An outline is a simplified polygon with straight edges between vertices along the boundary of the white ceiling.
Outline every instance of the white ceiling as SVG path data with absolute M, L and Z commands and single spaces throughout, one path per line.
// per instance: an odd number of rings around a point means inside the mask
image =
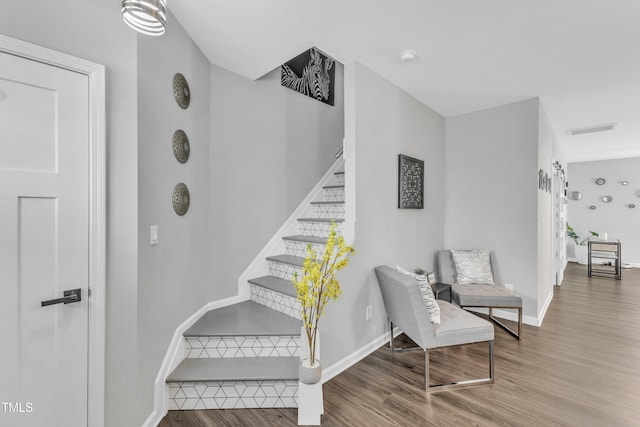
M 446 117 L 536 97 L 540 98 L 563 151 L 570 162 L 640 156 L 640 0 L 240 0 L 168 0 L 169 9 L 212 63 L 251 79 L 257 79 L 313 45 L 342 62 L 359 61 Z M 613 123 L 618 123 L 614 131 L 570 137 L 566 129 Z M 413 62 L 400 62 L 399 52 L 413 48 L 418 54 Z

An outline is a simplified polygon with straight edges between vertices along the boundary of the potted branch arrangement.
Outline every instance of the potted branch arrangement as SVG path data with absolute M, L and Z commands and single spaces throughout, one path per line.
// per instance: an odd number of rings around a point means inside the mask
M 586 243 L 593 237 L 599 237 L 599 233 L 589 230 L 590 236 L 582 239 L 578 236 L 573 227 L 571 227 L 567 222 L 567 236 L 575 242 L 575 256 L 578 263 L 583 264 L 587 264 L 587 248 Z
M 307 245 L 307 254 L 302 269 L 302 278 L 294 273 L 293 282 L 297 291 L 297 297 L 301 304 L 302 319 L 309 347 L 309 358 L 301 359 L 300 372 L 300 382 L 307 384 L 315 384 L 321 379 L 321 367 L 320 362 L 316 357 L 316 347 L 318 335 L 318 324 L 327 303 L 331 300 L 336 300 L 341 293 L 340 285 L 335 276 L 336 272 L 348 265 L 348 256 L 354 253 L 354 249 L 346 244 L 343 237 L 336 230 L 336 223 L 333 222 L 330 229 L 328 239 L 321 257 L 314 251 L 311 244 Z

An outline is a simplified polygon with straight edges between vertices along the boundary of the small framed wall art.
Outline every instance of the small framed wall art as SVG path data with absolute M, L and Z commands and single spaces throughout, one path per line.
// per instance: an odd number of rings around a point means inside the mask
M 429 285 L 433 285 L 437 283 L 435 272 L 429 272 L 427 275 L 427 281 Z
M 424 209 L 424 161 L 400 154 L 398 156 L 398 208 L 403 209 Z

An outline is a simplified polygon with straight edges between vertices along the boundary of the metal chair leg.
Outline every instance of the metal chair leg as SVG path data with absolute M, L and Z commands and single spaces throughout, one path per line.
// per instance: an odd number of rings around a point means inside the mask
M 425 349 L 424 354 L 425 352 L 424 359 L 425 379 L 425 390 L 429 391 L 430 375 L 429 376 L 430 368 L 430 355 L 429 351 Z
M 492 313 L 493 308 L 489 306 L 489 318 L 497 325 L 503 329 L 511 335 L 519 340 L 521 339 L 522 329 L 522 307 L 517 308 L 518 312 L 518 331 L 517 333 L 512 330 L 500 321 L 495 318 Z M 507 309 L 510 307 L 501 307 Z
M 406 352 L 420 350 L 424 350 L 424 384 L 426 392 L 435 392 L 470 385 L 490 384 L 494 382 L 494 340 L 488 341 L 489 349 L 489 377 L 478 379 L 465 380 L 449 383 L 430 386 L 430 354 L 429 349 L 423 349 L 418 346 L 396 348 L 393 343 L 393 323 L 389 321 L 390 325 L 390 351 L 394 353 Z M 441 349 L 446 347 L 437 347 Z
M 448 390 L 473 385 L 489 384 L 494 383 L 495 378 L 494 367 L 494 341 L 492 340 L 488 342 L 489 375 L 490 376 L 485 378 L 466 380 L 458 381 L 450 383 L 440 384 L 431 386 L 429 385 L 430 379 L 429 371 L 430 365 L 429 354 L 429 350 L 425 350 L 425 358 L 424 362 L 425 370 L 425 390 L 428 392 L 434 392 Z
M 396 353 L 406 352 L 411 351 L 422 350 L 422 348 L 418 346 L 411 346 L 405 347 L 395 348 L 393 343 L 394 339 L 393 334 L 393 324 L 390 320 L 389 325 L 390 323 L 390 351 Z

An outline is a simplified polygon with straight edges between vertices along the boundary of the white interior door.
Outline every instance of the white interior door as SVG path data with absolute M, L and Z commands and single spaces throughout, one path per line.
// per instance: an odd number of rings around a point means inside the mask
M 87 426 L 88 311 L 89 213 L 88 79 L 85 75 L 0 52 L 0 339 L 0 426 Z M 81 289 L 81 301 L 42 306 L 42 301 L 63 297 L 64 290 Z

